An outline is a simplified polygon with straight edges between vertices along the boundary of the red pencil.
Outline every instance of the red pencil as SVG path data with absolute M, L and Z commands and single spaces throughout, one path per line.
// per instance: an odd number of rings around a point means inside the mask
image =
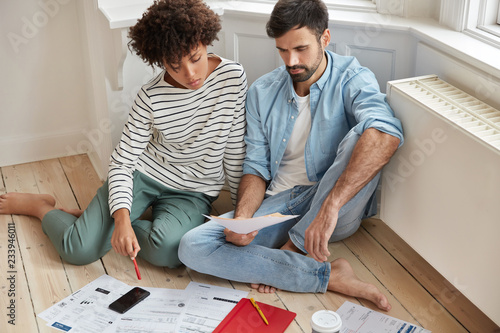
M 141 280 L 141 277 L 139 269 L 135 258 L 134 257 L 133 261 L 135 269 L 137 276 L 138 279 Z

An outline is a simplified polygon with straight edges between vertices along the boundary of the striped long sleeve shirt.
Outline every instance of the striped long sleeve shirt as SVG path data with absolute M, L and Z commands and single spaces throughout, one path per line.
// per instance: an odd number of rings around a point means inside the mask
M 186 191 L 202 192 L 211 196 L 217 196 L 227 179 L 234 204 L 236 197 L 236 193 L 242 173 L 242 164 L 245 154 L 244 136 L 246 123 L 244 106 L 247 89 L 246 75 L 241 65 L 230 60 L 221 58 L 221 62 L 207 78 L 203 86 L 196 90 L 177 88 L 164 81 L 164 71 L 143 87 L 138 93 L 123 131 L 120 141 L 111 156 L 108 176 L 109 190 L 109 204 L 111 216 L 119 208 L 126 208 L 130 211 L 132 204 L 133 172 L 137 170 L 169 188 Z

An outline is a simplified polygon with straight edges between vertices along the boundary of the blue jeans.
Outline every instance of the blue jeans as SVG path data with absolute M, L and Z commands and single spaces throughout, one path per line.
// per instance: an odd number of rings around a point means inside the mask
M 259 283 L 294 292 L 326 292 L 331 268 L 330 263 L 326 262 L 322 263 L 304 255 L 279 249 L 289 239 L 305 253 L 304 242 L 305 231 L 316 216 L 323 202 L 346 167 L 359 136 L 351 130 L 339 145 L 336 159 L 319 182 L 312 186 L 298 186 L 266 198 L 253 216 L 261 216 L 276 212 L 283 214 L 299 215 L 297 218 L 260 230 L 251 244 L 241 247 L 233 245 L 225 240 L 224 227 L 215 222 L 210 221 L 186 233 L 181 240 L 179 248 L 179 259 L 187 266 L 199 272 L 230 280 L 248 283 Z M 350 236 L 359 228 L 362 218 L 373 215 L 377 205 L 374 194 L 381 174 L 378 174 L 354 197 L 341 208 L 336 227 L 329 242 L 339 241 Z M 226 215 L 231 218 L 232 212 Z

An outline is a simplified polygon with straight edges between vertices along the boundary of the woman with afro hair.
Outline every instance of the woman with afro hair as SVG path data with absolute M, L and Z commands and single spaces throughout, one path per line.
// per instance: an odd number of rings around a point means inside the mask
M 154 3 L 130 31 L 130 48 L 149 65 L 161 69 L 160 73 L 141 88 L 131 109 L 120 140 L 110 159 L 108 178 L 85 211 L 56 209 L 54 197 L 46 194 L 10 193 L 0 196 L 0 213 L 36 216 L 42 221 L 42 227 L 64 260 L 75 265 L 87 264 L 99 259 L 112 248 L 118 253 L 133 259 L 138 256 L 157 266 L 177 267 L 180 263 L 177 252 L 180 239 L 189 230 L 203 223 L 204 215 L 210 212 L 213 203 L 227 179 L 234 203 L 242 170 L 242 164 L 245 154 L 245 120 L 244 105 L 247 88 L 246 76 L 241 65 L 208 52 L 207 47 L 212 44 L 221 28 L 219 17 L 201 0 L 159 0 Z M 140 219 L 141 215 L 152 206 L 152 221 Z

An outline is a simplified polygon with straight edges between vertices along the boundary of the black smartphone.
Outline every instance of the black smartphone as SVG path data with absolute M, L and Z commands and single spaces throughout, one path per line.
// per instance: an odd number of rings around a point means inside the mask
M 121 314 L 126 312 L 143 300 L 150 295 L 150 292 L 138 287 L 135 287 L 109 305 L 109 309 L 113 310 Z

